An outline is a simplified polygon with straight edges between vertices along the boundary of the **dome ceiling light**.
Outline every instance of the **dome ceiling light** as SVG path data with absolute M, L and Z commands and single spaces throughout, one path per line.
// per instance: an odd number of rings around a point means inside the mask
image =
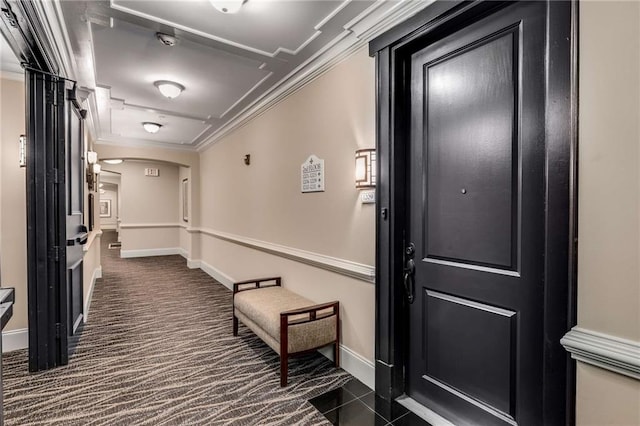
M 226 14 L 230 14 L 237 13 L 241 8 L 245 1 L 246 0 L 210 0 L 210 3 L 219 11 Z
M 158 132 L 162 126 L 162 125 L 157 123 L 151 122 L 143 122 L 142 124 L 145 131 L 154 134 Z
M 162 95 L 170 99 L 178 97 L 182 92 L 185 88 L 184 86 L 178 83 L 170 81 L 163 80 L 161 81 L 156 81 L 154 84 L 158 89 Z

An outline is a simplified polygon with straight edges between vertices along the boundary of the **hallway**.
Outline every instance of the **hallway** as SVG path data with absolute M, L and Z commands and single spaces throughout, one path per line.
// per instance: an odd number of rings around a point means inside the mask
M 179 256 L 119 259 L 119 249 L 108 249 L 108 243 L 115 241 L 115 232 L 105 231 L 101 241 L 103 278 L 96 281 L 88 320 L 68 366 L 33 374 L 28 373 L 26 350 L 16 351 L 3 356 L 5 404 L 5 425 L 63 424 L 67 425 L 88 424 L 95 425 L 134 424 L 138 425 L 195 424 L 236 425 L 326 424 L 326 420 L 307 400 L 348 382 L 352 377 L 342 370 L 335 370 L 327 359 L 317 354 L 290 360 L 289 387 L 279 388 L 279 356 L 242 325 L 239 337 L 233 338 L 231 331 L 231 292 L 202 271 L 187 269 L 185 260 Z

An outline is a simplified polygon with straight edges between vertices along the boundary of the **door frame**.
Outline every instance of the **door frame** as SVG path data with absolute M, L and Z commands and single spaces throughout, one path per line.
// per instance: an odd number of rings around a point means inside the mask
M 408 318 L 402 281 L 404 236 L 406 218 L 405 151 L 409 143 L 406 119 L 408 115 L 407 95 L 410 88 L 403 84 L 403 70 L 410 65 L 411 54 L 423 47 L 446 26 L 462 26 L 467 22 L 506 6 L 511 2 L 469 1 L 444 1 L 438 0 L 413 17 L 376 38 L 369 44 L 369 53 L 376 58 L 376 115 L 377 163 L 376 267 L 375 387 L 377 394 L 388 400 L 392 400 L 404 394 Z M 560 340 L 576 323 L 577 219 L 577 152 L 578 148 L 577 117 L 578 82 L 577 78 L 578 0 L 547 1 L 547 59 L 545 177 L 547 208 L 545 215 L 545 277 L 544 304 L 545 338 L 554 343 L 544 348 L 543 408 L 545 424 L 575 424 L 575 363 L 561 345 Z

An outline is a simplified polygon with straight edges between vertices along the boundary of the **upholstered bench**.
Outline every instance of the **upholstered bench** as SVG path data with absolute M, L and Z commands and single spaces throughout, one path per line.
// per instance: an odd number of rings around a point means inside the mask
M 233 288 L 233 335 L 238 336 L 238 319 L 248 327 L 280 356 L 281 387 L 287 386 L 288 364 L 289 357 L 313 351 L 333 343 L 333 353 L 336 367 L 339 367 L 339 301 L 315 305 L 307 299 L 282 287 L 280 277 L 250 280 L 234 283 Z

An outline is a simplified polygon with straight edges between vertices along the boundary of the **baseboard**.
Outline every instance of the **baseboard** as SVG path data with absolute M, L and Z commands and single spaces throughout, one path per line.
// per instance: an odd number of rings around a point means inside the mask
M 233 284 L 236 280 L 228 276 L 218 269 L 203 261 L 192 261 L 193 263 L 198 262 L 200 266 L 199 267 L 205 272 L 213 278 L 231 290 L 233 289 Z
M 172 248 L 145 249 L 129 250 L 121 250 L 120 255 L 121 258 L 151 257 L 152 256 L 178 255 L 182 255 L 182 252 L 184 249 L 176 247 Z
M 190 269 L 197 269 L 201 268 L 201 261 L 199 260 L 195 260 L 187 258 L 187 267 Z
M 375 387 L 375 368 L 374 364 L 361 356 L 344 345 L 340 345 L 340 366 L 346 371 L 373 390 Z M 329 359 L 333 361 L 333 350 L 331 346 L 328 346 L 319 350 L 320 353 Z
M 83 322 L 86 323 L 88 319 L 89 312 L 92 296 L 97 279 L 102 278 L 102 267 L 98 266 L 94 271 L 92 277 L 90 287 L 87 296 L 84 303 L 83 318 Z
M 28 333 L 28 329 L 20 329 L 2 332 L 2 352 L 4 353 L 22 349 L 27 349 L 29 344 Z

